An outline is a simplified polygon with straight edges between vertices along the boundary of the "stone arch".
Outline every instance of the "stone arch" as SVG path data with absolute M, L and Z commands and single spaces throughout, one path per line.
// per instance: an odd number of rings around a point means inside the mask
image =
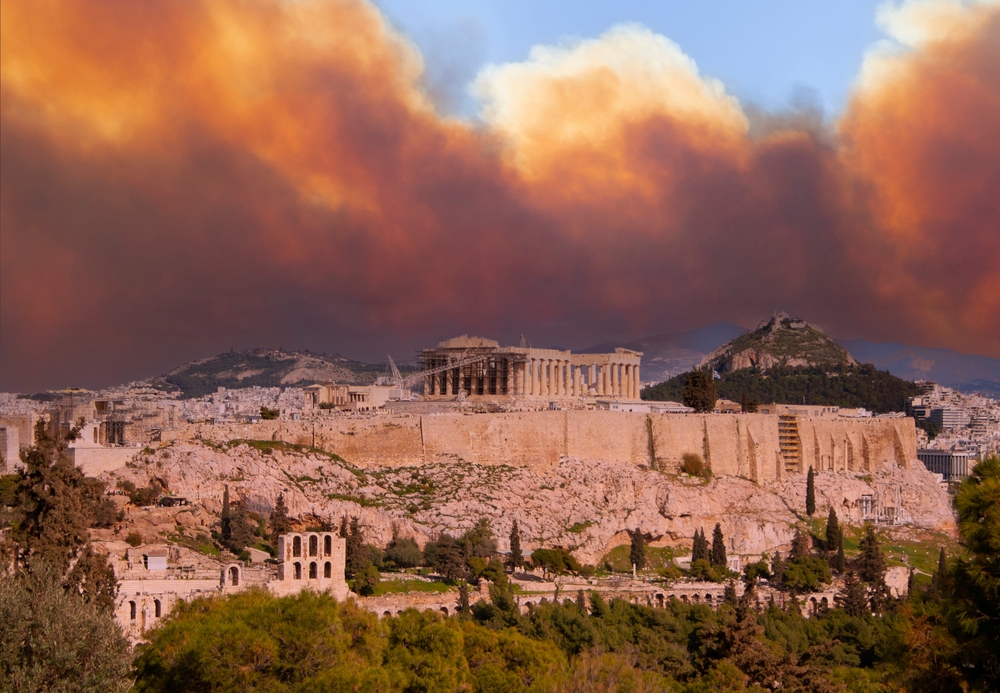
M 685 604 L 689 603 L 689 599 L 688 595 L 684 594 L 682 596 L 681 594 L 681 599 Z
M 314 557 L 318 555 L 318 537 L 315 535 L 310 535 L 308 538 L 308 548 L 310 557 Z
M 292 555 L 295 557 L 302 557 L 302 540 L 300 536 L 294 536 L 292 542 Z
M 696 603 L 700 603 L 701 599 L 699 594 L 696 593 L 692 596 L 692 600 Z
M 233 565 L 229 567 L 228 572 L 229 582 L 230 586 L 235 587 L 240 585 L 240 570 L 238 566 Z
M 328 556 L 332 555 L 332 537 L 328 534 L 324 536 L 324 555 Z
M 162 607 L 160 599 L 154 599 L 154 618 L 162 618 Z
M 318 579 L 318 573 L 317 562 L 313 561 L 309 563 L 308 573 L 309 579 Z
M 323 577 L 326 579 L 332 578 L 332 564 L 330 561 L 326 561 L 324 565 Z
M 443 606 L 439 610 L 446 616 L 450 615 L 449 614 L 449 612 L 448 608 Z
M 129 601 L 129 606 L 130 620 L 134 622 L 137 617 L 137 606 L 135 601 Z
M 296 561 L 293 565 L 294 567 L 294 580 L 302 580 L 302 567 L 301 563 Z
M 656 599 L 656 603 L 658 607 L 663 608 L 664 606 L 665 598 L 663 594 L 662 593 L 658 593 L 655 597 Z
M 385 617 L 391 617 L 392 615 L 391 611 L 390 611 L 386 610 L 388 611 L 383 612 L 382 616 Z

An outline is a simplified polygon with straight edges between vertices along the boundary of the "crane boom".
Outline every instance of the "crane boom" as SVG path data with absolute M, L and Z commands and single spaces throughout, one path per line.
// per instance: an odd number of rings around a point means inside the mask
M 393 379 L 394 386 L 400 389 L 403 389 L 422 380 L 426 376 L 435 374 L 483 361 L 488 360 L 491 355 L 483 355 L 470 357 L 451 362 L 446 365 L 424 370 L 417 373 L 402 377 L 391 356 L 388 357 Z

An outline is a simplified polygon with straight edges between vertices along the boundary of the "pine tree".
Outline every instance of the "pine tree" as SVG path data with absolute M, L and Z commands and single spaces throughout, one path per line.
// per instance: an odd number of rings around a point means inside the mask
M 349 531 L 348 520 L 347 516 L 342 516 L 339 531 L 339 537 L 346 539 L 349 535 Z
M 270 522 L 273 542 L 276 547 L 278 536 L 290 532 L 292 528 L 291 522 L 288 516 L 283 493 L 279 493 L 270 517 Z
M 811 541 L 809 535 L 802 532 L 801 528 L 797 528 L 792 544 L 791 555 L 792 559 L 802 558 L 811 555 Z
M 220 533 L 223 544 L 228 545 L 231 537 L 232 522 L 230 502 L 230 497 L 228 485 L 226 485 L 224 489 L 222 508 L 220 516 Z
M 576 604 L 582 613 L 587 614 L 587 604 L 586 595 L 583 589 L 579 589 L 577 595 L 576 600 Z
M 462 582 L 459 586 L 459 603 L 458 610 L 460 615 L 464 616 L 470 613 L 469 592 L 468 585 L 466 582 Z
M 638 526 L 631 535 L 630 561 L 636 570 L 643 570 L 646 564 L 645 545 L 643 536 Z
M 714 409 L 717 399 L 716 388 L 712 374 L 704 370 L 695 370 L 687 374 L 682 393 L 682 400 L 685 405 L 694 409 L 698 412 L 710 412 Z
M 826 528 L 826 547 L 827 551 L 831 551 L 840 544 L 840 529 L 838 517 L 832 505 L 830 506 Z
M 886 565 L 873 524 L 867 523 L 865 533 L 860 543 L 860 553 L 858 561 L 860 580 L 869 583 L 876 583 L 885 579 Z
M 868 613 L 868 608 L 865 587 L 859 580 L 857 574 L 852 570 L 846 574 L 843 587 L 838 592 L 835 598 L 836 603 L 850 616 L 857 618 L 861 618 Z
M 255 542 L 253 527 L 247 512 L 245 506 L 242 502 L 237 502 L 231 516 L 230 527 L 230 538 L 227 546 L 234 553 L 238 554 L 245 550 L 248 546 L 252 546 Z
M 518 524 L 515 518 L 512 524 L 510 535 L 510 552 L 508 562 L 512 573 L 523 565 L 523 558 L 521 546 L 521 538 Z
M 844 541 L 842 533 L 839 540 L 838 548 L 837 561 L 837 568 L 838 572 L 843 573 L 846 568 L 846 560 L 844 548 Z
M 809 517 L 813 516 L 816 510 L 815 487 L 815 481 L 813 467 L 810 465 L 807 477 L 806 500 L 806 512 Z
M 727 567 L 727 559 L 724 538 L 720 523 L 716 523 L 713 533 L 710 564 L 714 566 L 718 566 Z

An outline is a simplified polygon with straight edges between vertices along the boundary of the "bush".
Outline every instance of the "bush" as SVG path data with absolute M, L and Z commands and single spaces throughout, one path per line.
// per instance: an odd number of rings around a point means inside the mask
M 411 538 L 397 538 L 392 541 L 386 550 L 384 555 L 385 561 L 390 562 L 401 568 L 413 568 L 423 564 L 423 555 L 415 541 Z
M 275 420 L 279 418 L 280 412 L 278 409 L 272 409 L 262 406 L 260 412 L 261 419 L 266 420 Z
M 132 531 L 126 537 L 125 542 L 131 546 L 136 547 L 140 546 L 143 542 L 142 536 L 138 532 Z
M 376 567 L 369 563 L 363 570 L 359 572 L 354 581 L 354 589 L 360 596 L 370 596 L 374 594 L 380 581 L 380 575 Z
M 783 576 L 783 584 L 790 589 L 803 592 L 816 590 L 820 585 L 829 583 L 831 579 L 830 568 L 827 562 L 819 557 L 810 555 L 796 558 L 789 562 L 785 569 Z
M 577 560 L 567 551 L 561 548 L 549 549 L 542 548 L 534 551 L 531 555 L 532 562 L 536 567 L 541 567 L 550 572 L 560 574 L 568 572 L 580 573 L 581 567 Z
M 682 457 L 682 464 L 681 468 L 683 472 L 692 476 L 709 478 L 711 474 L 710 470 L 705 464 L 701 456 L 695 453 L 685 453 Z
M 162 488 L 159 483 L 153 480 L 146 487 L 134 489 L 129 495 L 130 502 L 134 505 L 142 507 L 154 505 L 162 492 Z

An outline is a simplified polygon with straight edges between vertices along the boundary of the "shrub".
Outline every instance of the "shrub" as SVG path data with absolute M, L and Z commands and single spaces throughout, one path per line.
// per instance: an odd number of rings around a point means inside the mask
M 682 471 L 692 476 L 708 478 L 710 475 L 710 469 L 705 465 L 701 456 L 695 453 L 685 453 L 682 457 Z
M 354 588 L 357 593 L 363 596 L 370 596 L 374 594 L 379 583 L 380 579 L 380 574 L 373 564 L 368 564 L 363 570 L 359 572 L 354 581 Z
M 401 568 L 412 568 L 421 565 L 423 561 L 423 556 L 416 542 L 411 538 L 400 538 L 392 540 L 384 555 L 385 561 L 390 562 Z
M 279 418 L 280 411 L 277 409 L 272 409 L 262 406 L 260 412 L 261 419 L 266 420 L 275 420 Z
M 567 572 L 580 573 L 581 567 L 577 560 L 567 551 L 561 548 L 547 549 L 542 548 L 536 550 L 531 554 L 531 558 L 534 565 L 546 569 L 547 571 L 559 574 Z
M 133 547 L 139 547 L 143 542 L 143 538 L 138 532 L 132 531 L 127 535 L 125 540 L 127 544 Z

